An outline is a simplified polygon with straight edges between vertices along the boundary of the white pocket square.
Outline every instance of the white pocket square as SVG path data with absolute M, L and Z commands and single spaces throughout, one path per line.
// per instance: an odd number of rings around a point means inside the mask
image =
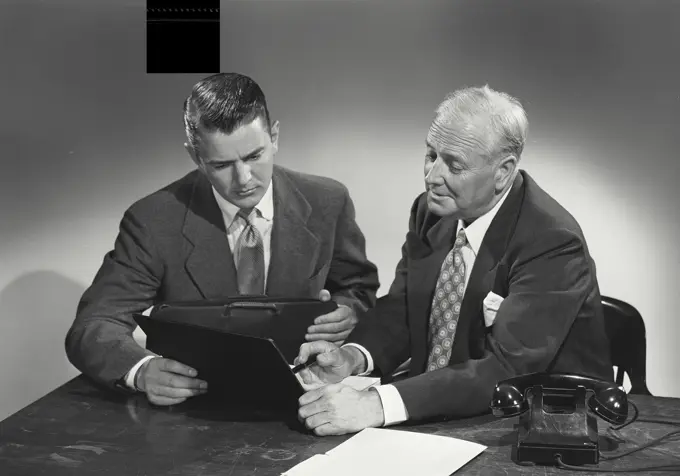
M 497 312 L 504 298 L 492 292 L 489 292 L 483 301 L 483 312 L 485 324 L 488 327 L 492 326 L 495 320 Z

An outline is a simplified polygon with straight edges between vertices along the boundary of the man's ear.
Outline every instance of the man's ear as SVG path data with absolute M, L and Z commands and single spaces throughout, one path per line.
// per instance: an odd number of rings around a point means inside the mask
M 275 152 L 279 151 L 278 150 L 278 144 L 280 128 L 280 123 L 277 119 L 271 124 L 270 131 L 270 136 L 274 151 Z
M 185 149 L 191 158 L 194 163 L 196 164 L 199 169 L 202 169 L 202 164 L 194 148 L 189 144 L 188 143 L 184 143 L 184 145 Z
M 509 155 L 499 161 L 495 174 L 496 190 L 498 192 L 505 190 L 506 186 L 510 180 L 514 178 L 517 165 L 517 157 L 514 155 Z

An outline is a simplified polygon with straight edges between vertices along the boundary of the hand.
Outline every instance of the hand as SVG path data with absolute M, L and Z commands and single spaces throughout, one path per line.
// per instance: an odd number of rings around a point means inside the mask
M 345 305 L 340 304 L 336 310 L 316 318 L 313 325 L 308 328 L 307 333 L 305 337 L 307 341 L 316 341 L 323 340 L 335 343 L 341 345 L 356 325 L 358 321 L 356 314 L 352 309 Z M 324 289 L 319 292 L 319 299 L 325 302 L 331 299 L 330 292 Z
M 380 427 L 384 422 L 384 413 L 379 394 L 373 390 L 358 391 L 346 385 L 340 384 L 334 384 L 307 392 L 299 398 L 300 407 L 298 413 L 299 420 L 309 429 L 319 436 L 334 435 L 357 432 L 369 427 Z
M 207 393 L 207 382 L 196 378 L 197 370 L 173 360 L 158 357 L 154 357 L 143 364 L 136 378 L 136 385 L 141 391 L 145 392 L 149 401 L 157 405 L 171 405 L 183 402 L 190 397 Z
M 364 359 L 359 350 L 353 347 L 345 348 L 340 348 L 333 343 L 322 341 L 305 343 L 300 347 L 299 354 L 295 359 L 294 364 L 306 363 L 311 358 L 315 357 L 316 360 L 314 364 L 298 372 L 305 386 L 318 386 L 319 384 L 334 383 L 339 382 L 351 374 L 360 366 Z

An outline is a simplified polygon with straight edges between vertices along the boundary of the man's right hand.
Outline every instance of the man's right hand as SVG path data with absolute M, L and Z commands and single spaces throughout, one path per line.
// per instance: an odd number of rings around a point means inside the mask
M 316 341 L 302 344 L 299 354 L 294 363 L 299 364 L 305 363 L 310 359 L 315 359 L 315 363 L 300 371 L 300 376 L 306 385 L 315 385 L 321 383 L 336 383 L 355 373 L 360 373 L 365 366 L 365 359 L 359 350 L 355 347 L 341 347 L 326 341 Z
M 136 379 L 136 387 L 145 393 L 150 402 L 157 405 L 171 405 L 181 403 L 190 397 L 207 393 L 207 382 L 196 378 L 197 370 L 173 360 L 159 357 L 154 357 L 143 364 L 139 370 Z

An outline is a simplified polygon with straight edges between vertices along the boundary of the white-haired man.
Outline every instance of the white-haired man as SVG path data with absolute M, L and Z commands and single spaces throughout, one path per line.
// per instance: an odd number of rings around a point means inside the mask
M 403 422 L 472 416 L 487 411 L 496 382 L 515 375 L 539 371 L 580 373 L 611 381 L 612 370 L 605 333 L 595 266 L 577 221 L 518 166 L 526 140 L 528 123 L 524 109 L 515 98 L 485 86 L 458 90 L 447 97 L 438 108 L 426 138 L 425 173 L 426 191 L 416 198 L 411 210 L 409 228 L 391 288 L 355 329 L 342 347 L 322 341 L 303 344 L 297 361 L 317 360 L 301 374 L 307 383 L 324 382 L 330 384 L 307 392 L 300 399 L 299 418 L 318 435 L 339 434 Z M 383 376 L 383 386 L 360 392 L 336 382 L 348 375 L 376 371 Z M 409 376 L 386 385 L 395 369 L 410 357 Z

